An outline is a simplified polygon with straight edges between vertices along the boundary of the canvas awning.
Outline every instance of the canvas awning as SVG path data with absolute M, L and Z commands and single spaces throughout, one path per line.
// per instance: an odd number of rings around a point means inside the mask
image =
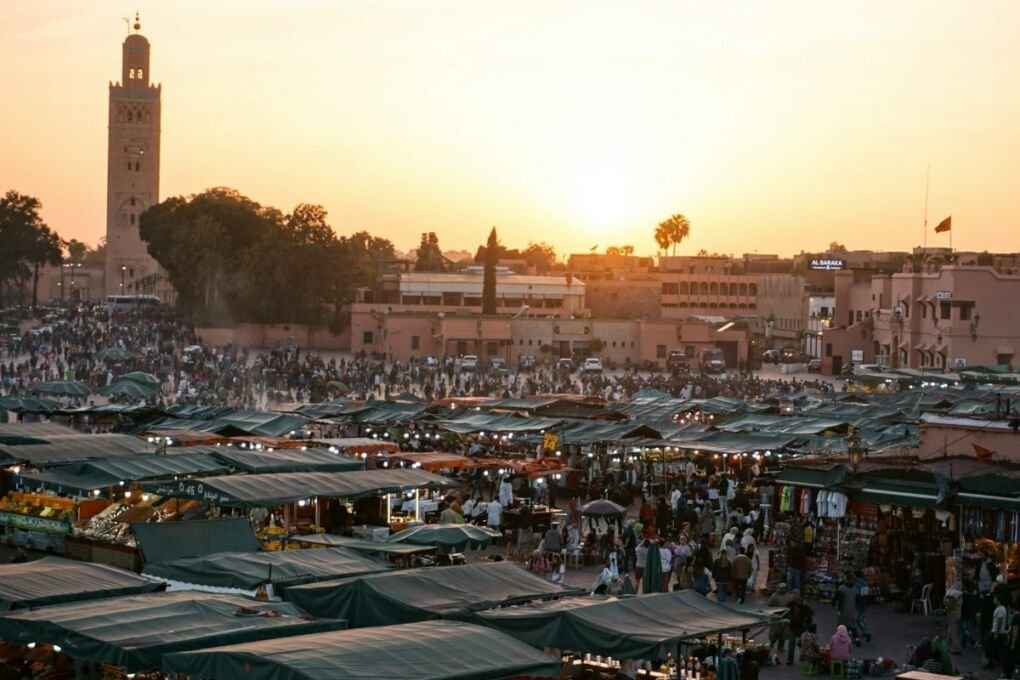
M 58 645 L 72 657 L 123 666 L 130 672 L 159 668 L 164 654 L 219 645 L 253 641 L 274 637 L 344 629 L 345 622 L 332 620 L 310 620 L 305 613 L 290 603 L 262 603 L 231 595 L 187 592 L 183 593 L 158 593 L 105 599 L 99 607 L 95 602 L 80 602 L 57 605 L 0 616 L 0 639 L 21 644 L 32 642 Z
M 339 631 L 167 655 L 162 666 L 166 671 L 204 678 L 245 678 L 249 680 L 377 680 L 381 678 L 398 678 L 405 680 L 489 680 L 519 676 L 536 677 L 559 677 L 560 659 L 549 656 L 494 630 L 460 622 L 437 621 L 387 627 Z
M 87 434 L 77 433 L 73 435 L 40 437 L 46 442 L 27 445 L 12 445 L 0 443 L 0 462 L 18 462 L 27 463 L 35 467 L 43 467 L 56 464 L 78 462 L 93 459 L 106 459 L 153 452 L 153 446 L 144 440 L 133 436 L 120 434 Z
M 622 599 L 604 598 L 576 598 L 475 613 L 480 622 L 536 647 L 548 647 L 622 658 L 665 658 L 681 640 L 729 630 L 747 630 L 768 624 L 769 616 L 748 612 L 740 612 L 689 590 L 636 596 Z
M 147 577 L 170 582 L 172 589 L 227 589 L 253 594 L 261 585 L 272 585 L 277 595 L 288 586 L 322 580 L 376 573 L 390 569 L 391 565 L 368 558 L 357 552 L 344 548 L 330 548 L 319 550 L 302 550 L 263 552 L 224 552 L 154 564 L 147 564 L 141 573 Z
M 131 530 L 146 563 L 161 563 L 184 558 L 201 556 L 221 552 L 256 552 L 262 546 L 247 518 L 223 518 L 219 519 L 144 523 L 131 523 Z
M 438 549 L 434 546 L 415 545 L 366 540 L 330 534 L 311 534 L 307 535 L 289 537 L 287 541 L 313 546 L 342 547 L 359 552 L 371 554 L 375 553 L 400 556 L 407 556 L 431 553 Z
M 205 454 L 186 453 L 171 455 L 150 454 L 84 462 L 50 468 L 37 473 L 24 473 L 19 477 L 30 484 L 43 485 L 53 488 L 86 491 L 118 486 L 122 483 L 157 478 L 203 474 L 220 474 L 228 471 L 227 465 Z
M 196 499 L 215 505 L 233 507 L 268 507 L 316 497 L 352 498 L 400 492 L 421 488 L 458 487 L 459 482 L 423 471 L 412 469 L 383 469 L 348 472 L 318 472 L 220 476 L 174 482 L 143 484 L 144 489 L 161 496 Z
M 331 452 L 325 449 L 309 449 L 291 448 L 279 449 L 269 452 L 259 452 L 229 447 L 217 447 L 213 455 L 233 468 L 251 473 L 316 472 L 336 472 L 364 470 L 364 463 L 348 456 Z
M 457 469 L 478 466 L 478 461 L 472 458 L 458 454 L 442 452 L 398 452 L 389 454 L 385 457 L 394 460 L 404 461 L 427 471 L 435 471 L 445 469 Z
M 314 613 L 347 619 L 351 627 L 382 626 L 439 618 L 466 618 L 473 612 L 515 603 L 579 594 L 579 589 L 562 587 L 532 573 L 512 562 L 481 562 L 467 565 L 436 568 L 423 568 L 293 587 L 287 590 L 286 599 Z
M 0 610 L 19 609 L 132 594 L 146 593 L 161 589 L 160 585 L 127 571 L 110 566 L 83 562 L 49 556 L 39 560 L 25 563 L 0 565 Z

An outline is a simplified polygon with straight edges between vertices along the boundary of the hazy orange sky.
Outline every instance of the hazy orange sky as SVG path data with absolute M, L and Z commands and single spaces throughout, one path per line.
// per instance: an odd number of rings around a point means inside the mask
M 232 0 L 111 2 L 4 0 L 0 34 L 0 191 L 14 188 L 42 199 L 45 219 L 62 235 L 96 243 L 105 231 L 107 81 L 118 79 L 125 17 L 138 9 L 152 48 L 151 76 L 163 85 L 161 198 L 225 185 L 286 211 L 301 201 L 324 204 L 338 233 L 366 229 L 408 250 L 422 231 L 437 231 L 444 249 L 475 248 L 494 224 L 509 247 L 545 240 L 564 252 L 631 243 L 639 254 L 654 253 L 653 226 L 673 212 L 685 213 L 693 229 L 681 252 L 795 252 L 821 249 L 835 238 L 851 248 L 906 249 L 922 242 L 926 165 L 931 164 L 929 228 L 951 212 L 954 247 L 1020 251 L 1020 3 L 1015 0 L 830 2 L 571 1 L 336 0 L 306 1 Z M 929 232 L 928 245 L 947 243 Z

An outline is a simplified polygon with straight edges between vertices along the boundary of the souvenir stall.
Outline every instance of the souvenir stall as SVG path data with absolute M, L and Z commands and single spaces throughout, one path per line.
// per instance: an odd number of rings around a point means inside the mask
M 99 501 L 61 497 L 53 493 L 41 492 L 37 493 L 12 491 L 0 500 L 0 540 L 7 544 L 59 554 L 64 553 L 66 539 L 72 532 L 76 523 L 87 520 L 107 505 L 105 500 Z
M 955 566 L 963 577 L 977 582 L 977 571 L 981 562 L 988 560 L 998 573 L 1005 575 L 1007 580 L 1015 583 L 1020 577 L 1020 479 L 1001 475 L 983 475 L 961 480 L 957 496 L 960 549 Z

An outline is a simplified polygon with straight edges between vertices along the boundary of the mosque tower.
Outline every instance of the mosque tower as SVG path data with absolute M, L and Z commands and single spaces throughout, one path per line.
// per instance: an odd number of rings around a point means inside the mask
M 160 126 L 161 114 L 161 85 L 150 85 L 150 43 L 139 31 L 141 27 L 137 13 L 132 29 L 123 44 L 121 82 L 109 84 L 109 119 L 105 288 L 108 295 L 125 294 L 159 294 L 168 288 L 165 276 L 155 260 L 149 255 L 139 233 L 139 214 L 159 201 Z

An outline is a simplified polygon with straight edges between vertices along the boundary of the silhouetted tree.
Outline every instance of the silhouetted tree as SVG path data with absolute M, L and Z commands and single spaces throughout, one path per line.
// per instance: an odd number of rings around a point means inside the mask
M 496 266 L 499 260 L 500 247 L 495 227 L 493 227 L 488 238 L 485 250 L 483 276 L 482 307 L 482 314 L 496 314 Z
M 3 287 L 16 283 L 21 288 L 31 276 L 33 281 L 32 306 L 37 304 L 39 269 L 46 264 L 60 265 L 63 245 L 59 236 L 48 227 L 40 216 L 41 204 L 37 198 L 9 190 L 0 200 L 0 306 L 3 306 Z
M 666 220 L 659 223 L 654 235 L 655 239 L 661 250 L 665 251 L 672 245 L 672 254 L 675 255 L 676 246 L 689 237 L 690 229 L 690 224 L 688 219 L 682 214 L 675 214 Z
M 445 265 L 438 238 L 434 231 L 421 234 L 421 240 L 418 250 L 414 270 L 422 272 L 441 272 L 445 270 Z

